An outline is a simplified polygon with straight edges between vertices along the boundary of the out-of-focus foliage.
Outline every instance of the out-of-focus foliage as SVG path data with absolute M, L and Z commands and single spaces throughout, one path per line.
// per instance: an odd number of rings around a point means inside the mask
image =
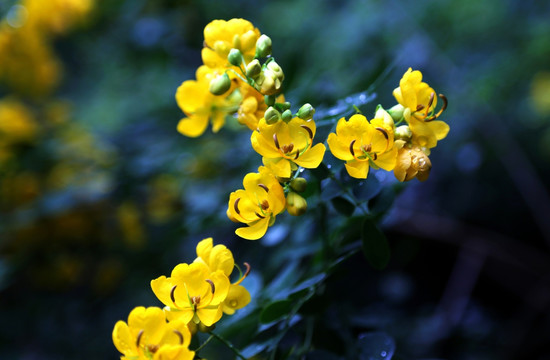
M 307 0 L 279 2 L 138 0 L 94 1 L 0 1 L 0 233 L 0 317 L 5 325 L 0 330 L 1 358 L 114 358 L 119 355 L 111 340 L 112 327 L 136 306 L 161 306 L 149 287 L 150 280 L 169 273 L 175 265 L 193 259 L 196 242 L 210 236 L 232 248 L 236 259 L 249 262 L 253 270 L 243 284 L 251 292 L 252 304 L 224 320 L 216 331 L 250 356 L 277 347 L 275 358 L 300 354 L 306 359 L 353 359 L 379 355 L 383 358 L 511 359 L 548 357 L 550 274 L 550 202 L 549 198 L 550 121 L 549 112 L 550 4 L 534 1 L 321 1 Z M 452 128 L 445 142 L 431 156 L 433 167 L 429 180 L 396 187 L 391 175 L 378 170 L 363 182 L 349 178 L 339 162 L 326 153 L 326 166 L 307 173 L 308 216 L 296 218 L 283 214 L 262 241 L 248 242 L 233 235 L 236 225 L 226 219 L 228 194 L 241 186 L 244 173 L 257 170 L 257 155 L 250 150 L 249 132 L 230 122 L 214 137 L 210 129 L 199 139 L 183 138 L 175 129 L 181 115 L 174 98 L 175 90 L 200 64 L 204 27 L 211 19 L 247 18 L 276 43 L 277 60 L 285 69 L 285 96 L 295 103 L 311 102 L 318 109 L 346 111 L 354 101 L 370 119 L 376 103 L 394 103 L 391 93 L 408 67 L 421 70 L 433 89 L 442 89 L 450 102 L 444 119 Z M 212 340 L 200 355 L 208 358 L 231 358 L 226 347 Z M 366 221 L 350 200 L 349 190 L 374 217 Z M 344 97 L 364 91 L 378 97 L 360 100 Z M 317 129 L 316 138 L 325 139 L 331 128 Z M 330 177 L 338 179 L 345 187 L 327 186 Z M 365 259 L 374 247 L 378 256 Z

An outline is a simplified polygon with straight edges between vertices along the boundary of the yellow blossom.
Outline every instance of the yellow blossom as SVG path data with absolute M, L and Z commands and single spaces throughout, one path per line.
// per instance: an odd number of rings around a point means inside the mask
M 436 146 L 438 141 L 446 137 L 449 131 L 449 125 L 442 121 L 436 120 L 446 108 L 447 103 L 446 98 L 442 95 L 439 96 L 444 100 L 444 104 L 438 113 L 435 113 L 437 102 L 437 97 L 435 91 L 426 83 L 422 81 L 422 72 L 409 68 L 400 81 L 399 87 L 393 90 L 393 94 L 396 99 L 404 108 L 403 115 L 405 119 L 408 123 L 413 135 L 412 139 L 412 143 L 425 148 L 432 148 Z
M 207 265 L 201 262 L 197 262 L 190 264 L 179 264 L 173 270 L 169 278 L 163 276 L 151 281 L 151 286 L 153 291 L 159 300 L 166 305 L 166 315 L 169 320 L 175 319 L 179 319 L 186 324 L 192 320 L 196 323 L 202 322 L 205 326 L 210 326 L 219 320 L 222 315 L 222 303 L 226 298 L 230 285 L 228 277 L 224 274 L 223 270 L 219 270 L 212 272 Z
M 220 244 L 213 246 L 213 238 L 208 238 L 201 241 L 196 247 L 197 257 L 194 262 L 201 262 L 209 266 L 211 271 L 221 270 L 229 277 L 231 274 L 235 265 L 233 256 L 230 250 L 225 246 Z M 230 285 L 227 297 L 223 303 L 222 308 L 223 312 L 231 316 L 235 311 L 244 307 L 250 302 L 251 298 L 249 293 L 243 286 L 239 285 L 244 279 L 247 276 L 250 269 L 249 265 L 245 263 L 247 267 L 247 272 L 236 282 Z
M 330 150 L 334 156 L 346 162 L 345 167 L 351 177 L 358 178 L 366 178 L 368 174 L 370 165 L 374 164 L 376 166 L 384 169 L 390 171 L 394 168 L 397 151 L 394 146 L 393 130 L 389 128 L 383 119 L 376 118 L 369 122 L 365 116 L 356 113 L 347 121 L 343 117 L 337 122 L 336 133 L 331 133 L 327 140 Z
M 272 125 L 267 124 L 265 119 L 261 119 L 258 126 L 259 131 L 254 131 L 251 137 L 252 146 L 256 152 L 263 156 L 264 165 L 270 169 L 276 176 L 287 178 L 291 176 L 292 168 L 294 164 L 307 168 L 317 168 L 323 159 L 326 148 L 323 144 L 318 144 L 313 147 L 313 140 L 316 130 L 315 122 L 312 120 L 307 121 L 299 118 L 293 118 L 287 123 L 284 121 L 279 121 Z
M 22 103 L 14 99 L 4 99 L 0 101 L 0 144 L 4 145 L 20 143 L 27 143 L 31 142 L 36 138 L 38 131 L 38 126 L 30 110 L 25 107 Z
M 217 132 L 225 123 L 225 117 L 237 110 L 240 103 L 240 97 L 236 98 L 232 96 L 216 96 L 209 91 L 210 81 L 221 74 L 219 70 L 209 68 L 203 65 L 197 69 L 196 76 L 196 80 L 188 80 L 183 82 L 176 91 L 176 101 L 186 116 L 178 122 L 177 130 L 184 135 L 191 137 L 197 137 L 203 134 L 208 126 L 209 120 L 212 122 L 212 128 L 213 132 Z M 230 94 L 235 87 L 228 92 Z
M 119 321 L 115 324 L 112 335 L 113 342 L 115 346 L 123 355 L 120 359 L 135 360 L 192 360 L 194 357 L 194 352 L 188 349 L 191 338 L 191 334 L 187 326 L 182 321 L 174 320 L 167 323 L 162 309 L 155 307 L 137 307 L 130 312 L 127 323 L 123 321 Z
M 260 32 L 253 24 L 246 20 L 242 19 L 232 19 L 228 21 L 222 20 L 215 20 L 209 23 L 204 29 L 204 42 L 205 46 L 202 51 L 202 58 L 205 65 L 212 68 L 225 67 L 228 65 L 227 57 L 231 49 L 238 49 L 242 54 L 246 63 L 250 62 L 254 58 L 255 52 L 256 42 L 260 36 Z
M 402 182 L 404 181 L 408 181 L 416 177 L 418 180 L 423 181 L 427 180 L 432 166 L 429 158 L 421 148 L 417 146 L 412 147 L 408 146 L 403 146 L 398 152 L 396 161 L 396 165 L 394 169 L 394 174 L 397 179 Z
M 266 167 L 259 167 L 259 173 L 250 173 L 246 175 L 243 181 L 244 188 L 231 193 L 228 205 L 227 215 L 231 219 L 235 221 L 247 224 L 249 227 L 242 227 L 236 230 L 236 234 L 241 237 L 250 240 L 255 240 L 261 238 L 266 232 L 268 227 L 274 223 L 276 215 L 284 211 L 285 207 L 285 197 L 283 188 L 273 174 Z

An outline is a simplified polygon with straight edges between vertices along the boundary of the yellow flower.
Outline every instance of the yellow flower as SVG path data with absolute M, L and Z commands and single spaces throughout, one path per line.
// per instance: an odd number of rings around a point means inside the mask
M 228 96 L 217 96 L 212 94 L 209 90 L 211 80 L 216 77 L 222 74 L 219 70 L 209 68 L 205 66 L 202 66 L 197 69 L 196 76 L 196 80 L 188 80 L 183 82 L 178 88 L 176 94 L 176 100 L 179 106 L 187 117 L 180 120 L 177 127 L 178 131 L 184 135 L 191 137 L 198 137 L 204 133 L 208 125 L 209 119 L 212 123 L 212 128 L 213 132 L 218 132 L 221 127 L 225 124 L 225 117 L 229 114 L 237 111 L 240 101 L 240 97 Z M 229 90 L 228 94 L 230 94 L 234 88 Z
M 247 224 L 249 227 L 242 227 L 236 230 L 236 234 L 241 237 L 250 240 L 255 240 L 261 238 L 266 232 L 268 227 L 274 223 L 276 215 L 284 211 L 285 207 L 285 201 L 284 190 L 275 177 L 266 167 L 259 167 L 259 173 L 250 173 L 246 175 L 243 181 L 244 188 L 231 193 L 228 205 L 227 215 L 231 220 Z
M 175 319 L 179 319 L 187 324 L 192 320 L 196 323 L 202 322 L 205 326 L 210 326 L 219 320 L 222 315 L 222 309 L 221 305 L 227 295 L 229 288 L 229 280 L 222 270 L 212 272 L 207 265 L 201 262 L 197 262 L 190 264 L 179 264 L 173 270 L 169 278 L 163 276 L 151 281 L 151 287 L 158 299 L 166 305 L 166 315 L 169 320 Z
M 347 122 L 343 117 L 337 122 L 336 133 L 331 133 L 327 140 L 330 150 L 334 156 L 346 162 L 345 167 L 351 177 L 363 179 L 367 177 L 370 165 L 374 164 L 376 166 L 384 169 L 390 171 L 394 168 L 397 151 L 393 146 L 394 141 L 393 132 L 384 121 L 383 119 L 376 118 L 369 122 L 365 116 L 356 113 Z
M 202 58 L 205 65 L 212 68 L 225 67 L 229 65 L 227 58 L 229 52 L 232 48 L 240 50 L 246 63 L 250 62 L 254 58 L 256 43 L 260 36 L 260 32 L 253 24 L 246 20 L 242 19 L 232 19 L 228 21 L 222 20 L 215 20 L 209 23 L 204 29 L 204 40 L 205 46 L 202 51 Z
M 437 97 L 435 91 L 426 83 L 422 81 L 422 73 L 417 70 L 413 71 L 409 68 L 400 81 L 399 87 L 393 90 L 393 94 L 397 101 L 404 107 L 403 116 L 408 123 L 413 134 L 412 143 L 429 149 L 436 146 L 438 141 L 446 137 L 449 131 L 449 126 L 445 122 L 436 120 L 446 108 L 447 104 L 446 98 L 442 95 L 439 96 L 444 100 L 444 104 L 438 113 L 435 113 L 437 102 Z
M 313 140 L 316 130 L 315 122 L 312 120 L 306 121 L 299 118 L 293 118 L 287 123 L 284 121 L 279 121 L 272 125 L 267 124 L 265 119 L 261 119 L 258 126 L 259 131 L 254 131 L 251 137 L 251 142 L 254 150 L 263 156 L 263 163 L 267 167 L 277 176 L 287 178 L 291 176 L 292 168 L 294 164 L 307 168 L 317 168 L 323 159 L 326 148 L 323 144 L 319 144 L 312 146 Z
M 192 360 L 194 357 L 194 352 L 188 349 L 191 338 L 191 334 L 187 326 L 182 321 L 176 320 L 167 323 L 162 309 L 155 307 L 137 307 L 130 312 L 127 323 L 123 321 L 119 321 L 115 324 L 112 335 L 113 342 L 115 346 L 123 355 L 120 359 L 137 360 L 147 359 L 160 360 Z
M 227 277 L 230 277 L 234 267 L 234 259 L 230 250 L 225 246 L 220 244 L 213 246 L 213 238 L 208 238 L 201 241 L 196 247 L 197 257 L 194 262 L 201 262 L 209 266 L 210 271 L 222 270 Z M 244 287 L 239 285 L 247 275 L 250 270 L 249 264 L 245 263 L 247 267 L 247 272 L 235 283 L 230 285 L 228 294 L 222 305 L 222 311 L 231 316 L 235 311 L 244 307 L 250 302 L 251 298 L 249 293 Z
M 22 143 L 29 143 L 34 141 L 38 133 L 38 126 L 30 110 L 26 108 L 24 104 L 14 99 L 4 99 L 0 101 L 0 144 L 4 145 Z
M 404 181 L 408 181 L 416 177 L 418 180 L 423 181 L 427 180 L 432 166 L 429 158 L 421 148 L 417 146 L 411 147 L 406 146 L 400 149 L 399 149 L 394 170 L 394 174 L 397 179 L 402 182 Z

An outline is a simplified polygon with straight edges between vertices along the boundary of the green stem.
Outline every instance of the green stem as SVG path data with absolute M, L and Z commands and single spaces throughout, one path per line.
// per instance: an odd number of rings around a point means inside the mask
M 214 338 L 214 336 L 212 333 L 198 348 L 194 350 L 197 353 L 207 344 Z
M 243 356 L 238 349 L 237 349 L 229 342 L 222 337 L 212 332 L 209 332 L 210 335 L 214 337 L 219 341 L 223 343 L 226 346 L 233 351 L 236 356 L 243 360 L 247 360 L 246 357 Z

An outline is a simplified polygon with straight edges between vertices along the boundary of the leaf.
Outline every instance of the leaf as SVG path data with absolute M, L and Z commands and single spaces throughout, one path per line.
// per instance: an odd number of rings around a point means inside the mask
M 341 196 L 337 196 L 339 197 L 336 197 L 331 200 L 332 204 L 337 211 L 344 215 L 349 217 L 350 216 L 354 213 L 355 209 L 355 205 L 353 204 L 348 200 Z
M 357 200 L 362 201 L 367 201 L 375 197 L 381 190 L 382 186 L 379 180 L 374 176 L 369 176 L 367 179 L 359 182 L 353 187 L 353 193 Z
M 323 201 L 327 201 L 342 194 L 343 192 L 342 188 L 340 187 L 338 183 L 331 179 L 327 179 L 322 182 L 321 200 Z
M 356 345 L 359 360 L 391 360 L 395 351 L 395 340 L 383 332 L 374 332 L 372 333 L 364 333 L 359 335 Z
M 293 301 L 286 299 L 285 300 L 281 300 L 273 302 L 267 305 L 263 310 L 260 315 L 260 323 L 266 324 L 278 320 L 287 315 L 292 311 Z
M 310 170 L 311 173 L 320 180 L 324 179 L 330 176 L 331 171 L 329 169 L 325 163 L 321 163 L 317 168 L 311 169 Z
M 385 187 L 373 198 L 369 202 L 369 208 L 372 213 L 377 214 L 382 214 L 389 210 L 395 199 L 395 190 L 391 187 Z
M 364 254 L 368 262 L 376 269 L 381 270 L 387 266 L 390 258 L 390 248 L 387 239 L 372 219 L 366 218 L 363 223 L 361 236 L 362 240 L 362 246 Z

